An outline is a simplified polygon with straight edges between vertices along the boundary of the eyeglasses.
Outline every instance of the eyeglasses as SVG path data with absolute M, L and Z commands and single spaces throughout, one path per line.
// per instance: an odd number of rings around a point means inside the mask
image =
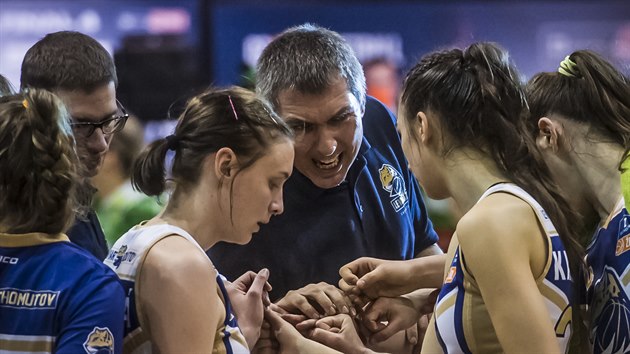
M 112 117 L 99 122 L 72 122 L 71 125 L 75 134 L 88 139 L 94 132 L 96 128 L 100 128 L 104 135 L 110 135 L 123 129 L 129 116 L 125 109 L 117 99 L 116 103 L 118 111 Z

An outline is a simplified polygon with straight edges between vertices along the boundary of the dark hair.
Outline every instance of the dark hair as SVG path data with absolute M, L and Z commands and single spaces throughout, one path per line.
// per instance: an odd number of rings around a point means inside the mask
M 59 89 L 70 90 L 78 90 L 88 93 L 99 87 L 113 82 L 116 87 L 118 83 L 115 66 L 112 58 L 105 48 L 94 39 L 82 33 L 70 31 L 63 31 L 48 34 L 29 49 L 23 60 L 21 70 L 21 88 L 31 87 L 46 89 L 52 91 Z
M 573 274 L 577 274 L 582 262 L 582 249 L 577 240 L 579 233 L 577 214 L 572 210 L 554 181 L 532 137 L 528 134 L 525 119 L 528 110 L 524 94 L 516 68 L 510 62 L 507 53 L 498 45 L 491 43 L 476 43 L 464 50 L 456 49 L 432 53 L 424 57 L 411 69 L 404 82 L 401 102 L 407 120 L 411 125 L 418 111 L 432 112 L 440 116 L 442 131 L 448 131 L 449 141 L 443 141 L 445 154 L 460 146 L 472 147 L 493 159 L 505 176 L 533 196 L 543 207 L 552 221 L 562 240 L 569 256 Z
M 257 93 L 269 101 L 274 108 L 278 109 L 278 96 L 284 89 L 292 89 L 302 93 L 313 94 L 323 93 L 338 76 L 346 80 L 349 92 L 353 94 L 363 110 L 366 100 L 366 86 L 365 77 L 360 63 L 346 40 L 335 32 L 309 23 L 290 28 L 281 33 L 264 49 L 258 61 L 256 79 L 256 87 Z
M 539 118 L 547 115 L 558 114 L 568 119 L 589 124 L 599 133 L 613 141 L 625 149 L 622 162 L 630 149 L 630 83 L 627 77 L 620 72 L 600 55 L 590 50 L 580 50 L 572 53 L 568 58 L 575 64 L 568 76 L 557 72 L 538 73 L 526 84 L 526 92 L 530 106 L 530 129 L 535 135 L 538 131 L 537 123 Z
M 44 90 L 32 89 L 19 94 L 0 98 L 0 196 L 0 228 L 7 233 L 20 233 L 41 232 L 51 234 L 65 232 L 74 220 L 76 168 L 78 161 L 74 148 L 74 142 L 67 112 L 59 99 L 51 93 Z
M 13 94 L 14 92 L 13 88 L 10 81 L 5 77 L 2 75 L 0 75 L 0 96 L 4 96 Z
M 232 87 L 224 90 L 210 89 L 190 99 L 179 119 L 173 135 L 153 142 L 141 153 L 135 162 L 132 177 L 132 182 L 135 188 L 150 196 L 158 196 L 164 192 L 166 186 L 165 169 L 165 157 L 169 149 L 174 150 L 172 176 L 177 187 L 187 188 L 196 184 L 201 173 L 202 161 L 209 155 L 224 147 L 232 149 L 239 157 L 247 159 L 240 166 L 239 172 L 249 167 L 266 152 L 266 148 L 283 138 L 292 138 L 292 132 L 288 127 L 271 109 L 268 104 L 261 100 L 252 92 L 239 87 Z

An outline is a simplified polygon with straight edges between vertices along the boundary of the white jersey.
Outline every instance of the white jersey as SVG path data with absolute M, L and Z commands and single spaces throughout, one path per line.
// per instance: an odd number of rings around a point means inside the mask
M 142 307 L 138 300 L 138 291 L 139 275 L 148 252 L 156 243 L 166 237 L 175 235 L 185 238 L 197 247 L 205 256 L 205 252 L 193 237 L 183 229 L 172 225 L 162 224 L 147 226 L 140 225 L 131 229 L 116 242 L 110 251 L 105 263 L 118 274 L 124 286 L 127 297 L 127 309 L 124 332 L 124 351 L 131 354 L 146 353 L 151 353 L 152 349 L 149 333 L 142 328 L 147 328 Z M 218 295 L 224 303 L 221 324 L 218 326 L 212 353 L 249 353 L 245 339 L 239 328 L 231 307 L 227 293 L 224 286 L 222 277 L 217 271 L 216 276 Z

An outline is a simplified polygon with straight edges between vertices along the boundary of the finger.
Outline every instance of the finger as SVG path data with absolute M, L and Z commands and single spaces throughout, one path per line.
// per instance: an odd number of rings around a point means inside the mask
M 351 318 L 347 315 L 343 314 L 337 314 L 339 315 L 325 317 L 321 319 L 319 319 L 316 323 L 316 327 L 322 329 L 329 329 L 334 327 L 339 328 L 343 326 L 345 318 L 346 319 L 347 319 Z
M 274 303 L 271 303 L 268 308 L 270 310 L 275 312 L 279 314 L 287 314 L 288 312 L 281 307 Z
M 329 285 L 327 285 L 324 289 L 311 293 L 308 297 L 318 305 L 324 312 L 328 316 L 332 316 L 336 314 L 338 310 L 335 304 L 329 296 L 328 292 L 339 291 L 335 288 Z M 329 286 L 330 287 L 335 290 L 330 290 Z
M 301 322 L 303 322 L 309 319 L 309 318 L 304 315 L 300 314 L 280 314 L 281 318 L 294 326 Z
M 360 291 L 361 290 L 357 289 L 355 284 L 349 284 L 345 279 L 341 278 L 338 283 L 339 288 L 345 293 L 349 295 L 354 294 L 358 291 Z
M 273 330 L 276 337 L 277 338 L 284 335 L 290 335 L 293 331 L 297 332 L 297 330 L 290 324 L 281 318 L 279 314 L 269 310 L 265 310 L 264 315 L 265 319 L 271 324 Z
M 418 342 L 418 338 L 419 334 L 418 333 L 418 329 L 417 325 L 413 325 L 413 326 L 405 330 L 406 338 L 408 342 L 412 345 L 416 345 Z
M 293 290 L 288 292 L 286 296 L 280 300 L 277 304 L 280 307 L 286 312 L 294 313 L 298 312 L 307 316 L 310 318 L 314 318 L 316 319 L 321 317 L 319 311 L 309 302 L 305 296 L 297 291 Z
M 339 289 L 332 287 L 325 289 L 325 292 L 329 298 L 332 302 L 337 311 L 328 315 L 334 315 L 338 313 L 346 314 L 350 314 L 350 309 L 353 305 L 349 298 Z
M 352 286 L 356 284 L 356 283 L 359 278 L 355 273 L 355 271 L 354 266 L 355 268 L 354 262 L 350 262 L 352 263 L 346 264 L 347 265 L 341 267 L 339 271 L 339 274 L 342 280 L 344 280 L 347 284 Z
M 313 329 L 314 328 L 315 328 L 317 320 L 313 319 L 307 319 L 296 324 L 296 329 L 301 332 Z
M 267 281 L 269 277 L 269 269 L 264 268 L 258 272 L 255 276 L 253 282 L 246 293 L 250 296 L 253 296 L 258 298 L 262 298 L 263 290 Z
M 252 282 L 256 276 L 256 273 L 252 271 L 247 271 L 237 278 L 233 283 L 238 284 L 242 284 L 246 288 L 242 290 L 246 290 Z
M 371 336 L 371 340 L 376 342 L 380 342 L 384 341 L 388 339 L 395 334 L 402 330 L 402 329 L 398 328 L 394 323 L 390 322 L 389 324 L 383 327 L 380 331 L 376 332 Z

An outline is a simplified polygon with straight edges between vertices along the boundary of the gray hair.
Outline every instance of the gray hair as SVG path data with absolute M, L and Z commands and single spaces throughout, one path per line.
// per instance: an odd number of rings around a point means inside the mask
M 301 93 L 314 94 L 323 93 L 339 75 L 346 80 L 349 90 L 356 98 L 363 110 L 366 102 L 366 82 L 362 67 L 349 44 L 336 32 L 311 24 L 307 23 L 302 25 L 287 29 L 274 39 L 263 51 L 258 61 L 256 90 L 259 95 L 267 99 L 272 105 L 274 109 L 278 109 L 278 96 L 281 91 L 287 89 L 296 90 Z

